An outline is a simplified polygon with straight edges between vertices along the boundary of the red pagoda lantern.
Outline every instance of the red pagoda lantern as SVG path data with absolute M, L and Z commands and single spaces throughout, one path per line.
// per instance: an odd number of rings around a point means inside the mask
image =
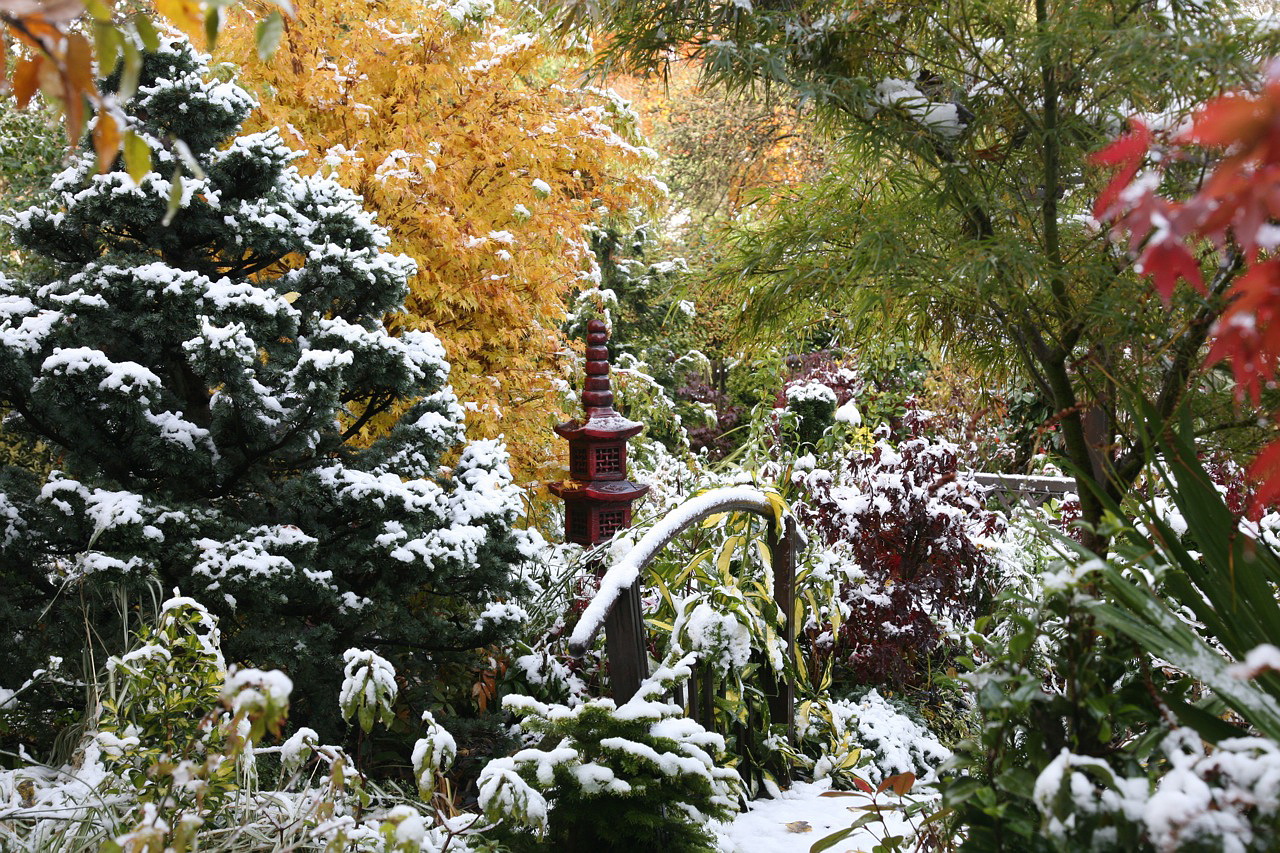
M 643 430 L 643 424 L 627 419 L 614 410 L 609 374 L 606 325 L 600 320 L 588 322 L 585 386 L 582 396 L 586 420 L 572 420 L 554 428 L 569 441 L 570 481 L 548 484 L 551 491 L 565 501 L 565 540 L 588 546 L 599 544 L 631 524 L 632 502 L 646 493 L 649 487 L 627 481 L 627 440 Z

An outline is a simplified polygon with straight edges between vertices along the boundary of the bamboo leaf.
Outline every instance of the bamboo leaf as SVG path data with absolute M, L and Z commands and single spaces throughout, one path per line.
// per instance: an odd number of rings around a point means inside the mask
M 164 219 L 160 219 L 160 224 L 167 228 L 173 223 L 173 218 L 178 215 L 178 210 L 182 203 L 182 169 L 174 169 L 173 178 L 169 183 L 169 205 L 164 212 Z
M 845 829 L 840 830 L 817 841 L 810 847 L 810 853 L 820 853 L 831 848 L 849 836 L 856 830 L 853 826 Z

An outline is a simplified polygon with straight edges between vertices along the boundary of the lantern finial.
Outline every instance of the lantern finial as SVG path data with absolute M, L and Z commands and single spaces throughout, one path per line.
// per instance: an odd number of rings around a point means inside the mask
M 609 355 L 607 346 L 608 336 L 607 326 L 602 320 L 592 319 L 587 325 L 586 378 L 582 399 L 589 419 L 595 414 L 594 409 L 612 412 L 614 399 L 611 389 Z M 602 411 L 598 414 L 607 414 Z

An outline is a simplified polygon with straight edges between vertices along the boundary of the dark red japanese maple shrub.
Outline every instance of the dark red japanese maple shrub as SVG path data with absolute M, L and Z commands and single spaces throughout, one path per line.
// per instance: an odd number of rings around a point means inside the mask
M 998 575 L 992 544 L 1005 527 L 1004 517 L 985 508 L 981 492 L 958 467 L 959 447 L 915 436 L 894 446 L 882 440 L 868 453 L 850 452 L 829 469 L 819 468 L 795 473 L 794 480 L 801 492 L 797 510 L 802 525 L 820 540 L 823 564 L 818 568 L 840 577 L 842 620 L 837 632 L 829 625 L 809 625 L 809 636 L 823 655 L 833 657 L 838 673 L 862 684 L 884 684 L 901 687 L 917 685 L 928 671 L 930 659 L 946 653 L 944 638 L 947 623 L 969 624 L 992 594 Z M 908 420 L 918 435 L 920 425 Z

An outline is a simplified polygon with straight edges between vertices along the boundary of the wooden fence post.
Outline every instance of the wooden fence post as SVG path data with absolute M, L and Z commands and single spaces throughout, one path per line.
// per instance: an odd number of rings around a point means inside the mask
M 780 531 L 778 522 L 771 520 L 768 537 L 768 544 L 773 563 L 774 585 L 774 599 L 783 614 L 783 641 L 785 645 L 787 662 L 794 671 L 795 642 L 798 627 L 795 623 L 795 553 L 797 549 L 797 529 L 794 517 L 788 514 L 782 519 Z M 773 692 L 769 699 L 770 714 L 774 721 L 786 721 L 788 740 L 794 743 L 796 738 L 794 714 L 795 702 L 795 685 L 793 677 L 787 673 L 777 673 Z
M 612 693 L 616 703 L 621 704 L 633 697 L 648 674 L 648 659 L 641 601 L 640 582 L 638 578 L 635 583 L 623 590 L 606 618 L 605 625 L 606 642 L 605 646 Z

